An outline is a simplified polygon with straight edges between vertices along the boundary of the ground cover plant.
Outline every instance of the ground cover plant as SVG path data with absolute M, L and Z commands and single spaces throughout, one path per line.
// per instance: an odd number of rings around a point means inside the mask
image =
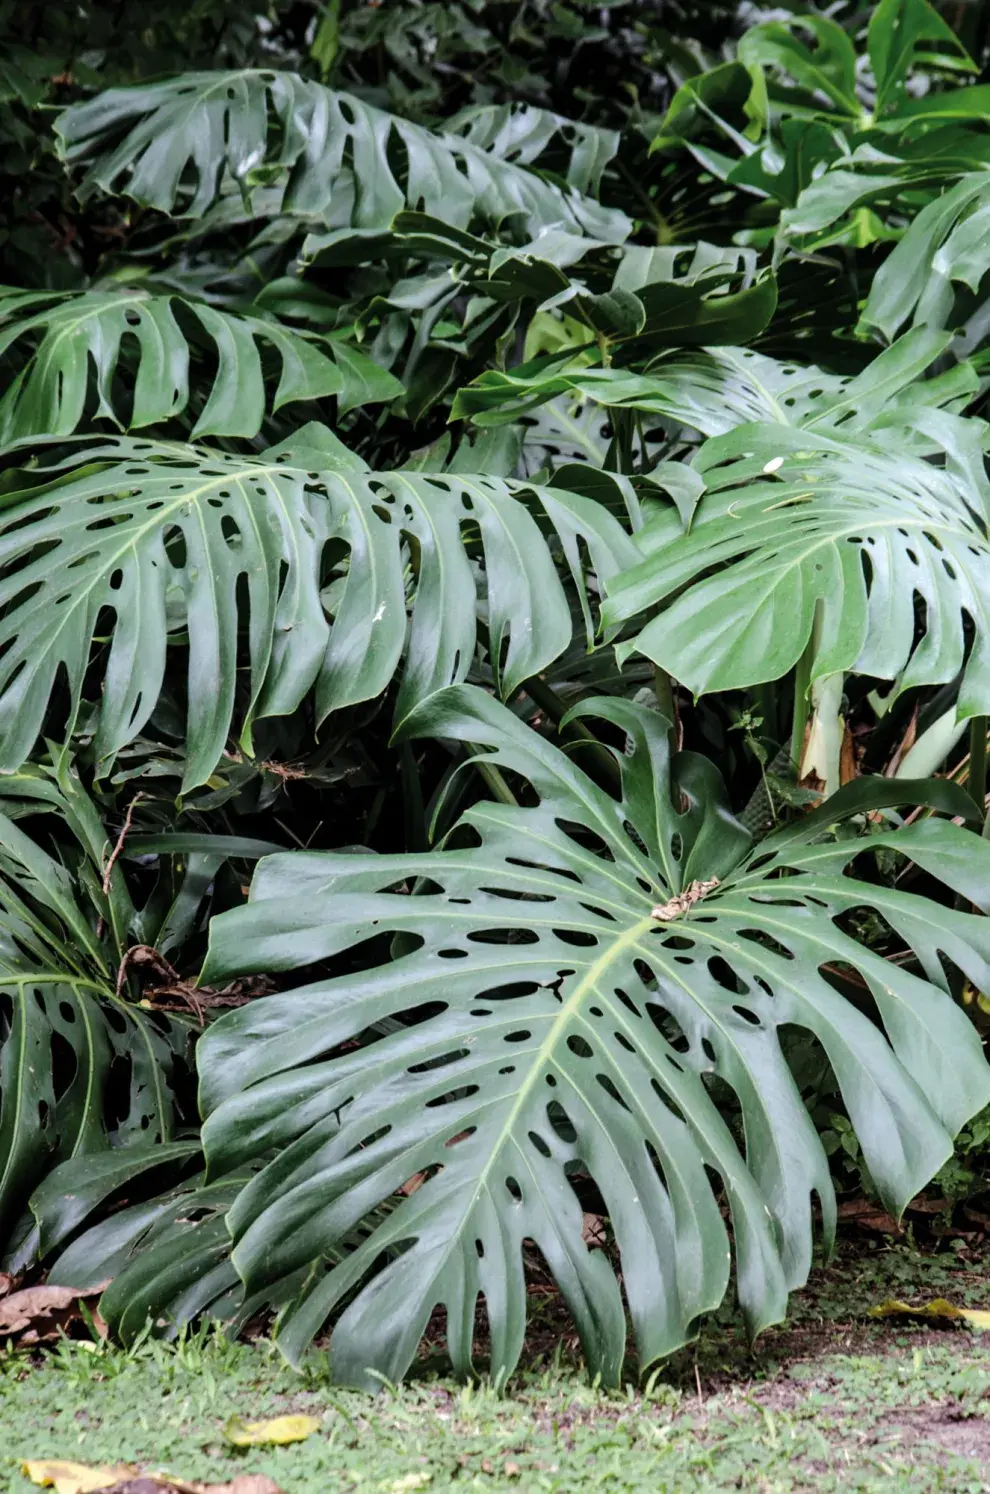
M 982 1342 L 966 1332 L 870 1319 L 869 1307 L 892 1293 L 926 1300 L 937 1293 L 988 1302 L 986 1275 L 967 1253 L 929 1256 L 898 1246 L 872 1248 L 846 1234 L 840 1259 L 815 1271 L 810 1287 L 794 1295 L 787 1327 L 770 1329 L 752 1354 L 740 1325 L 728 1311 L 707 1320 L 697 1341 L 637 1385 L 633 1372 L 613 1391 L 589 1384 L 560 1296 L 535 1297 L 524 1362 L 507 1391 L 447 1377 L 441 1344 L 426 1341 L 412 1381 L 376 1397 L 330 1383 L 324 1361 L 302 1377 L 287 1367 L 267 1340 L 233 1343 L 200 1330 L 186 1333 L 173 1345 L 150 1338 L 130 1350 L 66 1340 L 37 1365 L 27 1355 L 9 1358 L 0 1386 L 4 1430 L 3 1475 L 12 1494 L 28 1494 L 34 1486 L 21 1467 L 45 1456 L 96 1468 L 129 1465 L 221 1487 L 249 1471 L 294 1494 L 317 1494 L 328 1486 L 352 1494 L 439 1494 L 466 1490 L 547 1490 L 568 1494 L 593 1484 L 614 1494 L 735 1489 L 891 1493 L 905 1487 L 979 1492 L 985 1481 L 990 1375 Z M 316 1427 L 294 1445 L 240 1448 L 228 1441 L 231 1419 L 309 1416 Z
M 399 3 L 177 7 L 1 7 L 0 127 L 8 144 L 0 313 L 0 1271 L 102 1293 L 99 1311 L 123 1347 L 214 1321 L 231 1337 L 275 1314 L 277 1344 L 295 1367 L 325 1343 L 334 1380 L 367 1389 L 402 1380 L 428 1335 L 462 1376 L 483 1365 L 503 1386 L 522 1356 L 535 1272 L 561 1294 L 592 1378 L 610 1386 L 684 1348 L 732 1291 L 751 1335 L 781 1321 L 850 1193 L 895 1218 L 937 1174 L 951 1207 L 981 1208 L 990 1078 L 982 1043 L 990 1001 L 988 336 L 990 161 L 986 26 L 965 8 L 911 0 L 819 7 L 507 5 Z

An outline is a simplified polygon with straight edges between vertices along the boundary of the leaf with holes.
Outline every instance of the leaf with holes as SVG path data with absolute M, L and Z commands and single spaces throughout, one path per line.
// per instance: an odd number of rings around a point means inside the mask
M 627 1333 L 623 1295 L 609 1260 L 582 1239 L 583 1204 L 608 1213 L 620 1254 L 623 1292 L 644 1364 L 691 1339 L 699 1316 L 721 1302 L 729 1278 L 730 1244 L 719 1203 L 731 1211 L 739 1294 L 751 1332 L 781 1317 L 788 1289 L 803 1283 L 812 1257 L 812 1195 L 819 1197 L 827 1237 L 836 1217 L 827 1159 L 781 1049 L 780 1028 L 804 1026 L 830 1060 L 881 1198 L 897 1213 L 950 1154 L 954 1131 L 990 1097 L 990 1073 L 973 1028 L 948 993 L 942 953 L 980 985 L 990 979 L 990 926 L 982 919 L 846 873 L 861 852 L 895 850 L 983 907 L 990 906 L 990 845 L 968 831 L 936 818 L 868 838 L 832 836 L 833 822 L 887 803 L 928 801 L 952 813 L 973 814 L 964 792 L 948 783 L 861 788 L 757 847 L 728 810 L 716 768 L 693 754 L 670 755 L 668 722 L 626 700 L 594 699 L 571 716 L 598 717 L 628 740 L 615 756 L 623 787 L 615 799 L 487 694 L 458 686 L 428 701 L 410 726 L 423 734 L 479 745 L 524 794 L 525 803 L 475 805 L 441 849 L 423 856 L 290 853 L 260 863 L 248 908 L 215 918 L 204 978 L 312 966 L 343 956 L 342 971 L 223 1017 L 201 1043 L 204 1140 L 211 1177 L 264 1161 L 228 1212 L 236 1265 L 250 1294 L 272 1290 L 308 1267 L 307 1282 L 280 1319 L 281 1346 L 296 1361 L 332 1312 L 348 1302 L 333 1331 L 330 1368 L 339 1381 L 366 1384 L 404 1374 L 434 1309 L 443 1306 L 454 1367 L 469 1370 L 479 1295 L 490 1319 L 492 1374 L 511 1372 L 521 1350 L 526 1317 L 524 1241 L 543 1254 L 576 1320 L 592 1373 L 617 1382 Z M 326 1257 L 360 1218 L 414 1177 L 422 1183 L 336 1267 Z M 889 961 L 854 937 L 850 916 L 863 907 L 882 915 L 904 960 Z M 720 1110 L 710 1087 L 715 1081 L 734 1103 Z
M 951 681 L 962 670 L 958 702 L 959 718 L 990 712 L 990 543 L 987 532 L 990 490 L 982 465 L 981 422 L 965 421 L 944 412 L 917 409 L 911 431 L 894 422 L 874 438 L 755 423 L 706 442 L 693 463 L 707 485 L 687 534 L 673 508 L 658 513 L 637 538 L 646 558 L 611 583 L 604 616 L 614 623 L 660 608 L 633 644 L 697 693 L 745 686 L 784 676 L 810 646 L 811 679 L 849 671 L 897 682 L 897 689 Z M 910 453 L 911 441 L 924 435 L 944 456 L 941 468 Z M 975 629 L 972 646 L 967 648 L 967 619 Z
M 108 844 L 97 814 L 74 779 L 32 768 L 4 779 L 0 791 L 11 814 L 25 807 L 59 815 L 92 868 L 75 876 L 7 814 L 0 814 L 0 1247 L 9 1246 L 15 1232 L 15 1265 L 26 1265 L 35 1246 L 29 1227 L 25 1236 L 23 1215 L 33 1189 L 54 1165 L 106 1152 L 170 1140 L 185 1116 L 178 1092 L 190 1058 L 189 1024 L 142 1008 L 115 994 L 115 971 L 128 918 L 134 911 L 119 867 L 114 867 L 106 895 L 92 877 Z M 101 941 L 91 925 L 97 908 L 109 931 Z
M 394 398 L 403 392 L 401 383 L 358 351 L 282 327 L 277 322 L 220 310 L 170 295 L 152 295 L 132 288 L 118 291 L 89 291 L 57 294 L 0 290 L 0 352 L 17 370 L 0 400 L 0 442 L 11 443 L 33 435 L 70 435 L 88 417 L 109 419 L 122 428 L 141 428 L 188 414 L 194 438 L 208 435 L 255 437 L 269 406 L 274 412 L 287 403 L 337 395 L 343 408 Z M 195 409 L 190 411 L 190 362 L 194 349 L 215 359 L 215 374 L 194 379 Z M 274 395 L 266 400 L 265 375 L 259 344 L 278 356 L 281 372 Z
M 588 355 L 567 353 L 538 359 L 509 371 L 488 370 L 456 394 L 452 415 L 484 428 L 525 418 L 548 402 L 569 396 L 610 409 L 629 409 L 654 414 L 706 436 L 723 435 L 737 427 L 759 421 L 824 429 L 865 430 L 895 407 L 903 413 L 912 408 L 955 407 L 975 394 L 980 380 L 970 364 L 960 364 L 950 375 L 928 380 L 923 376 L 951 342 L 948 334 L 920 325 L 879 354 L 856 379 L 827 372 L 815 366 L 783 362 L 746 347 L 709 347 L 695 351 L 679 349 L 650 360 L 642 374 L 631 369 L 587 367 Z
M 84 452 L 6 492 L 0 527 L 0 649 L 0 768 L 17 768 L 34 747 L 62 667 L 78 711 L 91 659 L 99 654 L 101 691 L 93 746 L 104 771 L 151 717 L 161 690 L 169 644 L 183 644 L 187 653 L 187 788 L 206 782 L 226 747 L 235 718 L 249 752 L 253 718 L 292 712 L 315 685 L 318 715 L 377 696 L 388 686 L 406 653 L 397 719 L 433 690 L 465 677 L 476 648 L 479 577 L 487 594 L 487 626 L 494 672 L 505 693 L 550 663 L 572 640 L 571 612 L 555 559 L 576 588 L 590 647 L 596 624 L 586 592 L 637 559 L 637 550 L 608 505 L 555 487 L 537 488 L 478 474 L 370 473 L 339 444 L 329 457 L 310 446 L 312 426 L 262 457 L 229 456 L 195 447 L 122 439 Z M 414 578 L 406 554 L 416 546 Z
M 55 122 L 60 151 L 67 165 L 89 164 L 80 191 L 84 199 L 96 190 L 124 193 L 159 210 L 199 217 L 216 201 L 224 186 L 249 196 L 257 183 L 281 188 L 265 196 L 265 211 L 323 220 L 328 226 L 386 230 L 399 210 L 412 206 L 463 229 L 476 220 L 495 224 L 517 215 L 532 233 L 559 223 L 603 239 L 623 241 L 632 227 L 625 215 L 499 156 L 500 131 L 496 129 L 486 150 L 472 143 L 470 123 L 465 134 L 440 134 L 291 73 L 245 70 L 186 74 L 166 81 L 112 89 L 64 111 Z M 404 170 L 392 165 L 401 154 Z

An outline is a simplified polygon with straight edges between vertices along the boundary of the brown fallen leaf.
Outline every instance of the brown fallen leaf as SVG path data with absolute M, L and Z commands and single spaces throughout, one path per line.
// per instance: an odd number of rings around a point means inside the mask
M 990 1330 L 990 1311 L 957 1307 L 944 1298 L 937 1298 L 926 1304 L 917 1307 L 896 1299 L 891 1299 L 870 1308 L 869 1315 L 875 1317 L 905 1316 L 929 1321 L 942 1322 L 950 1321 L 965 1322 L 968 1326 L 981 1330 Z
M 269 1476 L 261 1475 L 236 1475 L 231 1482 L 220 1484 L 205 1484 L 172 1479 L 162 1475 L 144 1475 L 115 1484 L 99 1494 L 283 1494 L 282 1490 Z
M 15 1277 L 0 1271 L 0 1298 L 6 1297 L 13 1289 Z
M 886 1234 L 903 1235 L 903 1226 L 883 1209 L 864 1200 L 854 1200 L 840 1204 L 838 1208 L 838 1218 L 845 1223 L 853 1223 L 862 1228 Z
M 253 1474 L 236 1475 L 230 1483 L 223 1484 L 197 1485 L 194 1494 L 284 1494 L 281 1489 L 269 1476 Z
M 590 1248 L 602 1248 L 607 1244 L 607 1239 L 604 1216 L 592 1213 L 584 1212 L 582 1220 L 582 1240 Z
M 98 1297 L 106 1287 L 106 1282 L 85 1291 L 65 1287 L 37 1286 L 23 1289 L 0 1298 L 0 1340 L 16 1337 L 21 1345 L 29 1345 L 57 1341 L 63 1331 L 73 1320 L 80 1319 L 79 1301 Z

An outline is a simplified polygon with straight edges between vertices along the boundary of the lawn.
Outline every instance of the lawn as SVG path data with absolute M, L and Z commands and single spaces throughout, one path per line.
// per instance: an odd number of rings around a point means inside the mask
M 397 1390 L 386 1385 L 376 1399 L 330 1386 L 319 1359 L 303 1378 L 286 1368 L 267 1339 L 237 1345 L 204 1333 L 172 1346 L 149 1341 L 130 1354 L 86 1342 L 66 1341 L 43 1357 L 10 1351 L 0 1363 L 0 1416 L 3 1489 L 25 1494 L 32 1486 L 18 1468 L 24 1458 L 59 1457 L 92 1464 L 120 1462 L 217 1483 L 244 1472 L 268 1474 L 288 1494 L 490 1490 L 606 1491 L 783 1490 L 986 1490 L 990 1454 L 990 1342 L 965 1330 L 868 1317 L 868 1307 L 893 1296 L 920 1302 L 940 1295 L 967 1306 L 990 1305 L 990 1281 L 978 1251 L 924 1255 L 901 1244 L 846 1241 L 834 1265 L 816 1270 L 809 1289 L 795 1297 L 788 1325 L 766 1332 L 752 1353 L 729 1309 L 708 1324 L 698 1344 L 665 1365 L 644 1384 L 608 1394 L 588 1384 L 554 1297 L 536 1295 L 526 1370 L 500 1395 L 485 1381 L 465 1386 L 444 1378 L 440 1358 L 427 1352 L 413 1381 Z M 222 1427 L 231 1415 L 262 1417 L 303 1410 L 322 1418 L 321 1430 L 296 1446 L 238 1451 L 225 1444 Z

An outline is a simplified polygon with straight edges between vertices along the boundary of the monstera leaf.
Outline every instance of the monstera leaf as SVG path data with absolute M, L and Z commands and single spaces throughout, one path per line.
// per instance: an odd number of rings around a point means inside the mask
M 93 413 L 123 427 L 138 428 L 167 421 L 186 412 L 190 396 L 191 330 L 215 359 L 215 372 L 197 385 L 205 396 L 191 432 L 193 438 L 209 435 L 252 437 L 258 433 L 267 408 L 259 341 L 277 353 L 282 372 L 270 406 L 273 411 L 290 402 L 336 394 L 342 413 L 357 404 L 393 399 L 404 391 L 400 382 L 353 347 L 334 360 L 334 343 L 286 329 L 276 322 L 216 309 L 171 295 L 153 295 L 131 289 L 55 294 L 0 290 L 0 352 L 23 363 L 0 399 L 0 441 L 8 443 L 33 435 L 69 435 L 78 428 L 86 412 L 92 366 L 97 399 Z M 133 373 L 127 349 L 132 338 L 139 356 Z M 190 331 L 183 330 L 177 311 Z
M 603 173 L 619 150 L 620 132 L 572 120 L 526 103 L 516 102 L 497 105 L 476 105 L 465 109 L 443 123 L 444 133 L 457 135 L 490 155 L 528 167 L 537 166 L 556 171 L 575 190 L 586 195 L 598 196 Z
M 980 380 L 971 365 L 961 364 L 948 376 L 926 380 L 925 373 L 952 340 L 948 334 L 924 326 L 915 328 L 875 358 L 856 378 L 776 359 L 744 347 L 715 347 L 667 352 L 649 362 L 644 373 L 624 368 L 589 367 L 587 354 L 568 351 L 508 370 L 488 370 L 456 394 L 452 414 L 485 428 L 515 421 L 553 399 L 569 396 L 615 410 L 628 409 L 654 414 L 706 436 L 723 435 L 736 427 L 760 421 L 811 428 L 865 430 L 893 404 L 904 413 L 909 408 L 956 408 L 977 393 Z
M 954 186 L 923 208 L 909 225 L 898 244 L 876 274 L 861 319 L 861 331 L 877 329 L 890 340 L 910 317 L 915 325 L 943 327 L 950 322 L 958 285 L 965 285 L 975 294 L 990 264 L 990 174 L 982 171 L 967 174 Z
M 403 207 L 419 208 L 462 229 L 477 219 L 496 224 L 517 214 L 532 232 L 559 223 L 603 239 L 622 241 L 632 227 L 625 216 L 454 134 L 439 134 L 377 109 L 352 94 L 335 92 L 290 73 L 245 70 L 187 74 L 164 82 L 111 89 L 62 113 L 56 123 L 61 153 L 68 165 L 89 164 L 80 189 L 84 199 L 98 189 L 126 194 L 160 210 L 199 217 L 215 202 L 226 183 L 250 197 L 254 185 L 279 186 L 262 200 L 265 214 L 285 213 L 324 220 L 330 226 L 385 230 Z
M 184 1117 L 177 1089 L 189 1056 L 189 1024 L 145 1009 L 115 993 L 117 967 L 134 911 L 119 866 L 112 868 L 106 893 L 102 889 L 102 858 L 109 853 L 105 833 L 94 808 L 71 776 L 31 767 L 3 779 L 0 821 L 0 1247 L 8 1244 L 36 1184 L 57 1163 L 136 1145 L 169 1142 Z M 73 833 L 81 867 L 75 874 L 18 824 L 25 813 L 55 813 Z M 94 926 L 98 912 L 108 930 L 102 939 Z
M 308 966 L 343 957 L 341 972 L 226 1015 L 201 1044 L 205 1150 L 213 1178 L 271 1156 L 229 1210 L 235 1264 L 249 1293 L 272 1290 L 308 1266 L 307 1283 L 281 1317 L 281 1345 L 294 1361 L 345 1298 L 330 1346 L 333 1375 L 363 1385 L 403 1374 L 435 1307 L 445 1307 L 449 1351 L 459 1371 L 469 1370 L 477 1302 L 483 1295 L 491 1331 L 491 1373 L 512 1371 L 525 1331 L 524 1241 L 541 1251 L 576 1320 L 591 1371 L 614 1383 L 621 1371 L 626 1327 L 623 1294 L 607 1257 L 583 1241 L 581 1192 L 596 1187 L 610 1219 L 642 1363 L 682 1345 L 727 1290 L 731 1250 L 718 1199 L 731 1209 L 738 1292 L 752 1331 L 781 1317 L 788 1289 L 804 1281 L 812 1251 L 812 1195 L 831 1234 L 835 1205 L 826 1157 L 781 1050 L 782 1027 L 805 1027 L 828 1054 L 880 1196 L 897 1213 L 949 1154 L 954 1131 L 990 1097 L 990 1072 L 970 1022 L 948 993 L 942 953 L 981 987 L 990 975 L 990 927 L 983 918 L 847 872 L 860 853 L 898 852 L 984 908 L 990 906 L 990 846 L 973 833 L 937 818 L 870 836 L 832 836 L 832 824 L 866 808 L 930 798 L 948 812 L 970 814 L 963 793 L 944 783 L 863 787 L 756 847 L 728 809 L 715 767 L 690 753 L 671 757 L 669 722 L 631 702 L 598 698 L 571 714 L 602 719 L 628 743 L 614 754 L 623 786 L 615 799 L 485 693 L 457 686 L 424 706 L 413 729 L 485 747 L 501 770 L 528 785 L 526 805 L 475 805 L 442 850 L 419 856 L 290 853 L 260 863 L 248 908 L 215 919 L 204 978 Z M 367 1211 L 414 1179 L 419 1185 L 339 1266 L 322 1264 Z M 883 915 L 905 957 L 892 962 L 856 940 L 848 915 L 863 908 Z M 841 971 L 853 971 L 875 1003 L 876 1020 L 842 994 Z M 714 1102 L 713 1081 L 735 1097 L 737 1127 Z
M 885 442 L 766 424 L 745 426 L 704 444 L 693 465 L 708 485 L 686 533 L 673 507 L 653 517 L 637 539 L 647 558 L 613 582 L 604 615 L 613 623 L 661 607 L 634 644 L 698 693 L 781 678 L 810 647 L 811 679 L 848 671 L 897 681 L 898 688 L 951 681 L 962 670 L 958 704 L 960 719 L 990 710 L 990 542 L 987 535 L 990 495 L 980 450 L 981 424 L 938 412 L 916 412 L 915 427 L 946 447 L 944 468 L 909 454 L 909 435 L 893 424 Z M 972 648 L 967 650 L 966 619 L 976 628 Z
M 95 752 L 106 768 L 147 722 L 159 697 L 170 640 L 188 647 L 186 788 L 205 782 L 223 753 L 235 715 L 248 752 L 253 718 L 291 712 L 315 684 L 318 715 L 381 694 L 406 654 L 398 707 L 400 721 L 425 694 L 465 676 L 475 653 L 479 579 L 486 594 L 487 627 L 496 680 L 507 694 L 554 659 L 572 640 L 571 615 L 558 568 L 576 584 L 590 646 L 595 630 L 585 577 L 599 584 L 636 560 L 637 550 L 607 504 L 556 488 L 535 488 L 479 474 L 371 473 L 323 428 L 311 427 L 261 457 L 234 457 L 190 446 L 124 439 L 90 449 L 6 492 L 0 532 L 0 648 L 0 767 L 17 768 L 34 746 L 62 669 L 78 711 L 92 657 L 98 656 L 102 688 L 95 727 Z

